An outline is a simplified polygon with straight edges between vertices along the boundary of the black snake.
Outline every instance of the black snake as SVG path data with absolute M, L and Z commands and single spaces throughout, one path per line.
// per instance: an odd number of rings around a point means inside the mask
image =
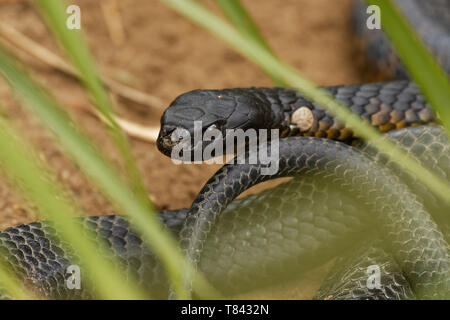
M 373 298 L 396 299 L 425 298 L 450 298 L 449 220 L 448 207 L 443 204 L 411 176 L 403 173 L 384 155 L 368 145 L 362 145 L 351 131 L 341 125 L 323 109 L 305 99 L 294 90 L 277 88 L 248 88 L 220 90 L 198 90 L 180 95 L 163 114 L 158 148 L 168 156 L 179 140 L 171 138 L 174 130 L 181 127 L 192 132 L 193 121 L 202 120 L 203 132 L 212 127 L 219 130 L 276 128 L 281 131 L 279 169 L 277 176 L 296 176 L 292 180 L 277 187 L 243 199 L 232 200 L 249 187 L 270 177 L 259 174 L 264 165 L 226 165 L 209 180 L 189 209 L 159 213 L 167 227 L 179 236 L 182 245 L 210 282 L 224 294 L 231 295 L 288 280 L 335 257 L 340 256 L 327 281 L 318 293 L 316 298 Z M 415 85 L 406 80 L 390 82 L 326 88 L 329 92 L 386 134 L 385 139 L 391 139 L 439 175 L 448 180 L 450 172 L 450 145 L 443 129 L 429 124 L 435 122 L 434 115 Z M 61 243 L 50 223 L 37 222 L 7 229 L 0 233 L 0 248 L 4 259 L 24 280 L 44 297 L 59 298 L 87 298 L 91 295 L 85 290 L 70 290 L 65 283 L 67 266 L 82 263 L 67 243 Z M 80 218 L 79 222 L 109 244 L 115 256 L 120 258 L 127 271 L 133 273 L 155 298 L 167 298 L 168 286 L 162 267 L 129 226 L 126 218 L 118 216 Z M 449 1 L 436 1 L 436 6 L 427 5 L 428 1 L 398 1 L 412 20 L 422 23 L 419 32 L 434 30 L 435 38 L 424 37 L 448 70 L 448 31 L 444 42 L 438 37 L 441 24 L 431 23 L 437 7 L 450 9 Z M 369 289 L 365 284 L 367 266 L 378 265 L 382 270 L 381 288 Z M 301 126 L 295 121 L 294 111 L 302 107 L 312 120 Z M 364 23 L 362 14 L 357 14 L 356 24 Z M 372 40 L 378 43 L 382 37 L 371 34 Z M 401 74 L 403 69 L 396 64 L 395 74 Z M 419 6 L 420 10 L 413 10 L 410 5 Z M 386 47 L 375 45 L 382 51 Z M 420 16 L 423 11 L 430 16 Z

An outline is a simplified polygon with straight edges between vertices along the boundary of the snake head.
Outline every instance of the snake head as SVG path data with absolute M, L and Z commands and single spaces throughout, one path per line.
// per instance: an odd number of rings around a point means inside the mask
M 203 150 L 207 146 L 213 143 L 221 143 L 225 151 L 225 139 L 229 129 L 240 129 L 245 130 L 251 128 L 257 129 L 266 128 L 271 116 L 270 103 L 266 100 L 254 95 L 251 91 L 239 89 L 227 89 L 225 90 L 196 90 L 185 93 L 177 97 L 165 111 L 161 119 L 161 127 L 157 141 L 157 147 L 165 155 L 173 157 L 173 149 L 181 143 L 191 143 L 193 156 L 195 150 Z M 214 131 L 221 133 L 221 140 L 215 136 L 212 140 L 203 139 L 205 133 Z

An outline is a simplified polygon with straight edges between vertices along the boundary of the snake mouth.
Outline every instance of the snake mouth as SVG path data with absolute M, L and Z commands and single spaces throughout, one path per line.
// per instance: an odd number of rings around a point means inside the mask
M 196 133 L 192 133 L 187 129 L 183 127 L 178 127 L 166 126 L 161 129 L 156 143 L 159 151 L 170 158 L 177 158 L 187 156 L 183 154 L 186 151 L 193 156 L 197 153 L 201 154 L 205 147 L 217 141 L 206 141 L 203 139 L 206 133 L 212 130 L 218 130 L 217 124 L 213 124 L 203 128 L 201 128 L 200 139 L 195 139 Z M 179 150 L 174 155 L 175 148 Z M 223 143 L 221 138 L 219 143 Z
M 195 141 L 194 136 L 186 129 L 182 127 L 176 127 L 172 128 L 165 128 L 161 129 L 157 139 L 157 146 L 159 151 L 165 155 L 171 158 L 189 160 L 184 158 L 190 155 L 192 159 L 196 152 L 202 151 L 205 146 L 205 142 L 201 139 L 199 141 Z M 204 131 L 203 129 L 202 136 L 203 136 Z

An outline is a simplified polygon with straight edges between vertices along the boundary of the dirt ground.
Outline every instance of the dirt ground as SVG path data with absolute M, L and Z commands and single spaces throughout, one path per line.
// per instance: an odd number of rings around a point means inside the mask
M 164 109 L 177 95 L 193 89 L 257 86 L 272 86 L 270 79 L 256 66 L 239 55 L 216 38 L 179 15 L 156 0 L 120 0 L 120 15 L 125 33 L 124 41 L 120 44 L 114 43 L 110 35 L 100 1 L 79 0 L 70 2 L 80 6 L 82 15 L 82 29 L 86 34 L 93 52 L 102 70 L 112 77 L 159 98 L 163 104 L 158 108 L 148 108 L 120 98 L 118 112 L 122 117 L 145 126 L 158 126 L 160 117 Z M 245 0 L 245 4 L 262 30 L 263 34 L 279 56 L 299 69 L 308 77 L 321 85 L 335 85 L 362 82 L 362 77 L 355 63 L 355 51 L 352 46 L 352 31 L 349 22 L 351 7 L 351 0 Z M 67 187 L 71 195 L 88 215 L 108 214 L 115 211 L 55 144 L 50 133 L 42 129 L 37 120 L 24 111 L 10 91 L 8 85 L 0 78 L 0 116 L 11 118 L 21 132 L 37 147 L 39 156 L 47 162 L 54 171 L 59 181 Z M 174 209 L 189 206 L 204 183 L 218 169 L 218 165 L 176 165 L 159 153 L 154 143 L 131 139 L 132 147 L 148 189 L 158 209 Z M 37 60 L 26 55 L 20 55 L 32 70 L 33 76 L 49 89 L 85 129 L 104 152 L 117 162 L 117 157 L 100 121 L 81 108 L 89 105 L 89 101 L 78 82 Z M 6 23 L 44 46 L 61 55 L 36 11 L 29 1 L 12 1 L 0 1 L 0 22 Z M 36 220 L 32 209 L 28 208 L 6 183 L 0 179 L 0 228 Z M 295 290 L 277 289 L 268 294 L 254 294 L 255 298 L 310 298 L 318 282 L 311 281 L 297 286 Z M 212 6 L 212 0 L 204 2 Z

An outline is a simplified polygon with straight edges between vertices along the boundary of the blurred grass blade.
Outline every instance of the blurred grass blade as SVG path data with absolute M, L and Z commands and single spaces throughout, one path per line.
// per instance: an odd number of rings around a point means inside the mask
M 215 0 L 222 10 L 230 20 L 237 30 L 247 37 L 255 40 L 268 51 L 272 52 L 272 51 L 260 32 L 258 27 L 253 21 L 249 14 L 245 9 L 239 0 Z
M 192 20 L 226 42 L 242 54 L 266 70 L 270 70 L 275 74 L 289 83 L 306 97 L 324 107 L 341 122 L 356 132 L 362 138 L 371 142 L 374 146 L 388 154 L 401 168 L 415 176 L 446 203 L 450 203 L 450 186 L 448 182 L 432 173 L 393 144 L 383 140 L 381 134 L 373 127 L 361 120 L 359 116 L 353 112 L 347 107 L 338 101 L 334 100 L 330 94 L 302 76 L 298 71 L 277 59 L 253 41 L 249 41 L 227 23 L 196 2 L 189 0 L 161 0 L 161 1 Z
M 146 299 L 146 294 L 125 280 L 125 272 L 119 273 L 120 269 L 105 259 L 106 246 L 88 239 L 97 239 L 93 234 L 89 238 L 89 233 L 76 223 L 74 218 L 81 215 L 62 193 L 55 182 L 52 183 L 47 171 L 37 164 L 37 157 L 33 157 L 32 147 L 12 133 L 12 131 L 4 121 L 0 121 L 0 162 L 2 169 L 15 185 L 20 185 L 24 195 L 36 205 L 43 218 L 50 218 L 55 224 L 56 230 L 60 231 L 62 238 L 73 247 L 77 255 L 81 257 L 83 265 L 87 270 L 82 272 L 82 284 L 87 278 L 89 287 L 94 288 L 98 297 L 105 299 Z M 103 254 L 99 255 L 98 247 Z M 120 265 L 118 260 L 115 265 Z
M 108 124 L 109 131 L 124 161 L 126 171 L 129 175 L 132 184 L 136 192 L 146 203 L 150 208 L 151 204 L 149 198 L 134 158 L 126 136 L 114 118 L 110 100 L 108 94 L 100 80 L 99 73 L 88 48 L 87 44 L 82 35 L 81 31 L 68 29 L 66 25 L 66 20 L 68 16 L 65 11 L 66 6 L 65 1 L 43 0 L 36 0 L 49 25 L 51 30 L 60 42 L 68 55 L 79 72 L 81 79 L 92 98 L 96 107 L 104 117 Z
M 57 103 L 18 68 L 14 59 L 0 47 L 0 71 L 9 82 L 20 98 L 24 101 L 24 105 L 37 115 L 46 126 L 54 132 L 56 138 L 79 166 L 99 189 L 124 213 L 131 217 L 130 221 L 145 243 L 158 257 L 165 269 L 178 297 L 183 299 L 190 298 L 184 289 L 181 273 L 181 269 L 191 267 L 185 260 L 175 240 L 163 227 L 157 216 L 148 214 L 148 208 L 123 181 L 113 168 L 94 147 L 86 136 L 81 133 Z M 194 274 L 198 280 L 199 288 L 208 289 L 195 292 L 200 296 L 220 296 L 200 274 Z
M 412 27 L 409 22 L 398 9 L 390 0 L 366 0 L 370 4 L 380 6 L 382 27 L 390 39 L 398 55 L 414 80 L 420 87 L 428 102 L 432 105 L 434 110 L 439 114 L 440 120 L 450 134 L 450 83 L 447 73 L 440 67 L 438 62 L 425 45 L 420 37 Z
M 250 15 L 243 6 L 239 0 L 215 0 L 225 14 L 230 20 L 231 22 L 241 34 L 250 39 L 252 39 L 260 45 L 267 51 L 271 53 L 276 57 L 276 56 L 262 35 L 257 25 L 253 21 Z M 272 79 L 275 84 L 282 87 L 287 87 L 288 85 L 286 82 L 271 73 L 268 74 Z
M 9 298 L 16 300 L 31 300 L 36 298 L 22 283 L 7 265 L 2 261 L 0 261 L 0 282 L 1 294 L 5 294 L 9 295 L 8 299 Z

